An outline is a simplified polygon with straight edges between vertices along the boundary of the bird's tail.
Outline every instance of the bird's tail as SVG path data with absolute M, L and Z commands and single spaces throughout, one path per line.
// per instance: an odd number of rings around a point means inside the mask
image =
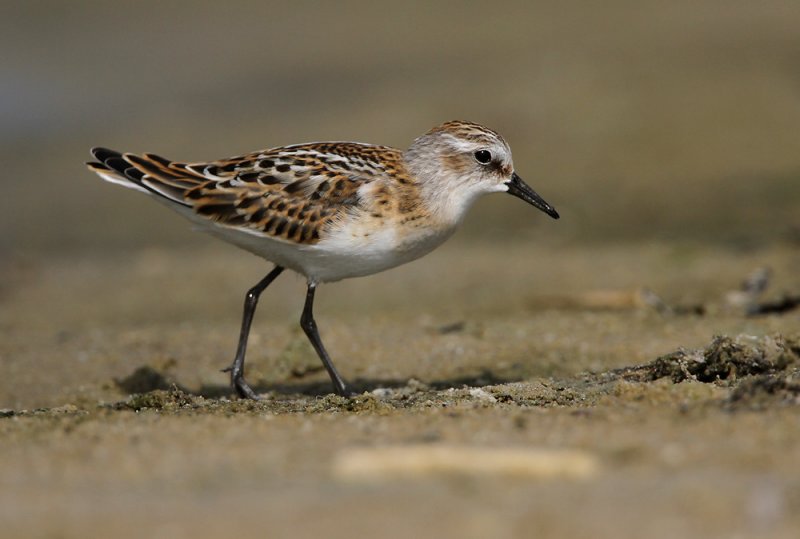
M 128 153 L 122 153 L 100 147 L 90 150 L 96 161 L 87 162 L 87 167 L 105 180 L 112 183 L 164 198 L 171 202 L 190 207 L 185 198 L 187 192 L 206 183 L 208 179 L 200 171 L 194 170 L 184 163 L 174 162 L 154 154 L 146 153 L 140 155 Z

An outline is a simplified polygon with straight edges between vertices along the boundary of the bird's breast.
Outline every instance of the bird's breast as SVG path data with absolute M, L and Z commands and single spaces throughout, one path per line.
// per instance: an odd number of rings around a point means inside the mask
M 332 225 L 319 243 L 309 248 L 316 255 L 309 258 L 313 266 L 309 266 L 306 271 L 320 281 L 330 281 L 372 274 L 412 261 L 430 252 L 452 235 L 454 230 L 447 227 L 436 226 L 422 217 L 408 220 L 398 216 L 384 215 L 380 217 L 362 214 L 352 216 Z

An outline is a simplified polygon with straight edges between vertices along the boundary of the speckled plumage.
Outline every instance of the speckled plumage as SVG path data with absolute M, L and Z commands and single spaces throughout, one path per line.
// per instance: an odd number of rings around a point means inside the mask
M 478 196 L 494 192 L 509 192 L 557 218 L 558 214 L 515 174 L 510 148 L 499 134 L 478 124 L 456 121 L 443 124 L 416 139 L 406 152 L 389 147 L 351 142 L 320 142 L 274 148 L 218 161 L 191 163 L 172 161 L 147 152 L 140 155 L 97 148 L 91 150 L 96 160 L 86 165 L 107 181 L 145 192 L 189 218 L 203 229 L 275 263 L 277 273 L 257 289 L 258 294 L 285 267 L 305 275 L 309 283 L 308 314 L 316 284 L 371 274 L 414 260 L 436 248 L 452 234 Z M 240 341 L 240 350 L 232 368 L 234 385 L 241 394 L 255 398 L 240 376 L 244 352 Z M 320 343 L 314 343 L 339 392 L 344 392 L 344 384 L 338 379 Z
M 197 213 L 220 225 L 241 228 L 254 233 L 296 244 L 315 244 L 325 235 L 326 226 L 346 211 L 364 206 L 357 195 L 360 187 L 385 175 L 394 177 L 405 173 L 400 152 L 389 148 L 352 143 L 313 143 L 267 150 L 224 160 L 202 163 L 183 163 L 171 161 L 152 154 L 122 154 L 100 148 L 92 150 L 99 162 L 88 164 L 92 170 L 122 174 L 145 188 L 177 203 L 191 207 Z M 385 190 L 382 204 L 391 204 L 389 192 Z

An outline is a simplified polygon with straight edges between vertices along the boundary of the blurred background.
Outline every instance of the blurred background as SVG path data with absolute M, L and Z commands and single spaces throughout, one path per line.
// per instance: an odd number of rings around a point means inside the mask
M 433 126 L 449 119 L 477 120 L 501 132 L 512 146 L 518 172 L 562 213 L 557 223 L 508 197 L 489 197 L 478 205 L 456 241 L 500 240 L 506 236 L 562 244 L 610 242 L 689 242 L 745 248 L 800 240 L 800 5 L 795 0 L 755 2 L 745 0 L 497 2 L 169 2 L 144 0 L 137 2 L 3 2 L 0 8 L 0 154 L 3 165 L 0 222 L 0 259 L 120 251 L 141 247 L 193 248 L 214 241 L 193 232 L 185 221 L 138 195 L 102 182 L 83 168 L 90 146 L 101 145 L 126 151 L 151 151 L 179 160 L 216 159 L 260 148 L 314 140 L 356 140 L 402 147 Z

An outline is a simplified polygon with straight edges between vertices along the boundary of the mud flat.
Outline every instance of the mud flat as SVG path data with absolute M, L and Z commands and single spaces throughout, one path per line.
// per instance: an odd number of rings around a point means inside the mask
M 797 310 L 758 315 L 728 297 L 758 266 L 772 267 L 771 285 L 750 298 L 763 305 L 798 290 L 796 251 L 787 247 L 744 252 L 663 246 L 554 249 L 546 259 L 562 261 L 562 272 L 530 251 L 458 244 L 408 270 L 323 288 L 318 321 L 337 362 L 359 393 L 351 399 L 333 396 L 311 350 L 296 327 L 302 282 L 290 279 L 266 296 L 256 321 L 247 374 L 264 399 L 258 403 L 234 399 L 221 372 L 235 343 L 242 290 L 263 268 L 247 258 L 220 283 L 225 251 L 211 250 L 185 254 L 150 249 L 118 258 L 17 259 L 4 267 L 0 401 L 0 515 L 7 537 L 168 537 L 357 535 L 473 537 L 572 536 L 614 537 L 737 536 L 795 537 L 800 525 L 800 339 Z M 484 282 L 506 252 L 503 281 Z

